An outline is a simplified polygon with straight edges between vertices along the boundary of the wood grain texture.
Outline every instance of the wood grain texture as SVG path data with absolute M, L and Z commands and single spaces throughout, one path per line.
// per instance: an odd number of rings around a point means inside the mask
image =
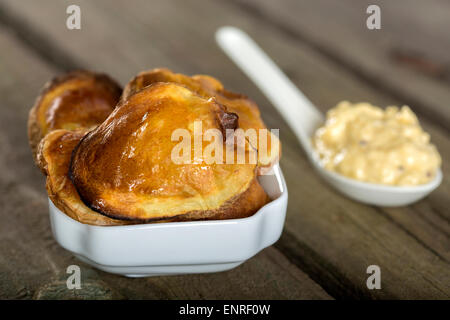
M 252 298 L 271 299 L 331 299 L 329 295 L 303 272 L 290 262 L 276 248 L 268 248 L 246 263 L 229 272 L 213 274 L 151 278 L 147 279 L 129 279 L 97 271 L 76 259 L 68 252 L 57 245 L 52 236 L 48 216 L 48 207 L 43 178 L 39 171 L 34 165 L 27 142 L 26 125 L 28 111 L 44 82 L 61 71 L 53 66 L 45 63 L 14 38 L 12 33 L 4 28 L 0 28 L 0 47 L 9 49 L 0 51 L 0 91 L 2 102 L 0 109 L 0 147 L 2 151 L 0 158 L 0 204 L 0 299 L 123 299 L 127 298 L 140 299 L 187 299 L 191 298 L 206 299 L 248 299 Z M 80 265 L 82 277 L 82 290 L 67 290 L 66 283 L 67 275 L 65 271 L 70 264 Z
M 373 86 L 386 92 L 407 104 L 411 105 L 415 111 L 439 124 L 448 130 L 450 121 L 450 110 L 448 103 L 450 96 L 450 59 L 448 53 L 450 49 L 450 20 L 448 16 L 450 9 L 450 3 L 438 0 L 427 1 L 413 0 L 390 1 L 386 0 L 346 0 L 342 1 L 322 0 L 313 1 L 305 0 L 285 0 L 279 1 L 261 0 L 231 0 L 237 7 L 254 16 L 289 36 L 294 41 L 302 41 L 337 63 L 341 64 Z M 371 4 L 377 4 L 381 11 L 381 29 L 374 31 L 366 28 L 366 9 Z
M 53 56 L 46 52 L 38 52 L 42 58 L 63 69 L 79 65 L 99 71 L 106 71 L 124 82 L 143 69 L 163 66 L 186 74 L 204 73 L 219 77 L 229 89 L 247 94 L 260 105 L 264 119 L 270 128 L 279 128 L 283 146 L 282 168 L 286 178 L 290 196 L 287 220 L 284 234 L 276 246 L 296 265 L 305 271 L 336 298 L 450 298 L 450 222 L 450 162 L 450 142 L 442 99 L 437 102 L 428 97 L 433 93 L 442 91 L 442 82 L 428 79 L 426 85 L 417 84 L 413 93 L 400 91 L 391 83 L 369 69 L 366 76 L 350 64 L 340 63 L 343 54 L 332 48 L 325 52 L 306 39 L 295 37 L 284 29 L 254 14 L 248 7 L 216 1 L 177 2 L 173 1 L 134 1 L 133 5 L 120 1 L 79 1 L 83 14 L 82 31 L 69 31 L 63 27 L 67 2 L 41 1 L 37 4 L 31 1 L 1 1 L 0 5 L 7 24 L 15 27 L 20 36 L 31 48 L 35 48 L 34 39 L 51 39 L 49 49 L 60 54 Z M 215 46 L 213 34 L 218 26 L 232 24 L 246 30 L 274 59 L 289 76 L 321 110 L 325 111 L 341 100 L 368 101 L 381 106 L 418 100 L 423 111 L 422 123 L 443 156 L 444 181 L 440 187 L 426 199 L 412 206 L 401 208 L 379 208 L 363 205 L 344 198 L 329 187 L 314 173 L 295 138 L 281 118 L 256 88 Z M 304 11 L 285 5 L 264 13 L 279 23 L 292 23 L 292 17 L 309 19 Z M 368 290 L 365 285 L 367 265 L 378 264 L 382 271 L 382 290 Z M 335 42 L 339 40 L 351 46 L 353 42 L 332 30 L 333 25 L 324 25 L 321 30 Z M 371 65 L 379 61 L 379 57 L 368 55 L 366 63 Z M 443 117 L 428 116 L 425 107 Z M 406 72 L 415 81 L 422 76 Z M 124 286 L 124 290 L 130 295 L 134 288 Z M 353 15 L 350 19 L 356 19 L 354 11 L 342 15 Z M 281 18 L 278 11 L 291 18 Z M 383 36 L 392 35 L 389 29 Z M 373 46 L 361 40 L 362 45 Z M 258 6 L 261 11 L 267 6 Z

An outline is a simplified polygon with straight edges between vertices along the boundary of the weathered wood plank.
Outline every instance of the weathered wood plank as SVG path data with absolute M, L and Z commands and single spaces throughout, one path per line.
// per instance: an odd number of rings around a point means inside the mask
M 411 207 L 392 209 L 383 209 L 365 206 L 343 198 L 323 183 L 312 171 L 294 137 L 279 116 L 255 88 L 217 48 L 213 39 L 214 30 L 222 24 L 234 24 L 247 30 L 274 58 L 304 92 L 324 111 L 341 100 L 368 101 L 381 105 L 405 103 L 381 91 L 310 46 L 257 19 L 249 13 L 223 3 L 206 1 L 185 3 L 165 1 L 148 3 L 138 1 L 132 6 L 122 2 L 79 2 L 86 14 L 82 31 L 73 32 L 57 26 L 64 20 L 66 3 L 40 2 L 38 7 L 31 2 L 1 2 L 2 6 L 20 21 L 25 21 L 37 36 L 53 38 L 58 49 L 69 55 L 72 61 L 77 61 L 88 67 L 107 71 L 125 81 L 140 69 L 165 66 L 180 72 L 212 74 L 220 78 L 230 88 L 247 94 L 259 102 L 268 126 L 281 128 L 283 151 L 282 167 L 287 179 L 290 195 L 290 201 L 285 232 L 278 245 L 289 258 L 305 270 L 331 293 L 340 297 L 401 298 L 448 298 L 450 291 L 448 222 L 449 218 L 449 167 L 450 144 L 447 132 L 429 121 L 422 121 L 444 158 L 444 180 L 442 186 L 427 199 Z M 365 287 L 366 269 L 369 264 L 381 265 L 383 277 L 383 290 L 370 291 Z M 113 48 L 110 40 L 121 39 Z M 56 17 L 52 20 L 44 19 L 45 15 Z
M 261 0 L 232 0 L 238 8 L 266 23 L 271 25 L 295 41 L 304 42 L 335 62 L 343 65 L 373 86 L 388 92 L 394 97 L 412 106 L 423 115 L 432 119 L 448 129 L 450 121 L 448 102 L 450 98 L 450 59 L 448 53 L 450 49 L 450 20 L 448 14 L 450 7 L 448 2 L 436 0 L 431 1 L 409 0 L 390 1 L 386 0 L 346 0 L 342 1 L 322 0 L 285 0 L 279 1 Z M 371 4 L 378 4 L 381 9 L 381 30 L 368 30 L 366 26 L 367 7 Z
M 325 299 L 331 298 L 326 292 L 274 248 L 268 248 L 243 265 L 229 272 L 215 274 L 152 278 L 148 279 L 129 279 L 97 271 L 75 259 L 72 255 L 58 246 L 51 235 L 43 177 L 33 163 L 28 145 L 26 133 L 26 123 L 28 111 L 43 83 L 60 71 L 56 68 L 42 61 L 14 38 L 10 31 L 0 27 L 0 47 L 9 49 L 0 51 L 0 93 L 2 100 L 0 111 L 0 148 L 2 152 L 0 159 L 0 298 L 30 298 L 45 299 L 68 298 L 98 298 L 102 299 L 139 298 L 173 298 L 246 299 L 250 298 Z M 81 290 L 67 290 L 65 269 L 72 264 L 80 265 L 83 279 Z

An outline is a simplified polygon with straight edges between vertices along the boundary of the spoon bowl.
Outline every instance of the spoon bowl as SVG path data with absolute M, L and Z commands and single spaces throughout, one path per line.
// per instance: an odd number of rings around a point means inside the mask
M 311 138 L 314 134 L 316 129 L 324 123 L 325 117 L 312 103 L 288 78 L 259 46 L 243 31 L 235 27 L 226 26 L 218 29 L 216 33 L 216 41 L 221 48 L 256 85 L 273 104 L 293 131 L 307 155 L 309 160 L 322 178 L 337 190 L 351 199 L 367 204 L 381 206 L 404 206 L 415 202 L 423 198 L 439 186 L 442 180 L 442 170 L 438 170 L 433 180 L 429 183 L 415 186 L 393 186 L 363 182 L 349 178 L 334 172 L 324 169 L 317 154 L 311 144 Z
M 318 161 L 313 160 L 312 164 L 321 177 L 337 190 L 351 199 L 367 204 L 388 207 L 406 206 L 420 200 L 425 197 L 440 185 L 443 176 L 440 168 L 437 172 L 434 179 L 428 183 L 415 186 L 394 186 L 364 182 L 349 178 L 337 173 L 324 169 Z

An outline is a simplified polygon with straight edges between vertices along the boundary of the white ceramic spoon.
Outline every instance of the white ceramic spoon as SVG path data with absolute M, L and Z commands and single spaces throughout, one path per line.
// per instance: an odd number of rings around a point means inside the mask
M 364 203 L 381 206 L 401 206 L 410 204 L 421 199 L 438 187 L 442 180 L 442 171 L 439 169 L 434 179 L 426 184 L 415 186 L 389 186 L 358 181 L 324 169 L 321 165 L 317 155 L 312 148 L 310 140 L 316 130 L 324 121 L 324 116 L 312 103 L 287 77 L 253 40 L 243 31 L 234 27 L 226 26 L 219 29 L 216 33 L 216 41 L 222 49 L 245 73 L 260 89 L 278 110 L 295 134 L 312 164 L 323 178 L 340 192 L 353 199 Z

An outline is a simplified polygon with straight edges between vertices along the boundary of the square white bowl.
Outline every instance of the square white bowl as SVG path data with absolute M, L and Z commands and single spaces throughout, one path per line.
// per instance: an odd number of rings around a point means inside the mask
M 283 230 L 288 199 L 287 187 L 281 170 L 277 163 L 268 175 L 259 176 L 260 183 L 272 200 L 250 217 L 239 219 L 164 223 L 121 226 L 96 226 L 83 224 L 71 218 L 62 212 L 49 200 L 49 206 L 51 226 L 54 237 L 61 246 L 70 251 L 81 260 L 101 270 L 130 277 L 140 277 L 161 275 L 217 272 L 234 268 L 278 240 Z

